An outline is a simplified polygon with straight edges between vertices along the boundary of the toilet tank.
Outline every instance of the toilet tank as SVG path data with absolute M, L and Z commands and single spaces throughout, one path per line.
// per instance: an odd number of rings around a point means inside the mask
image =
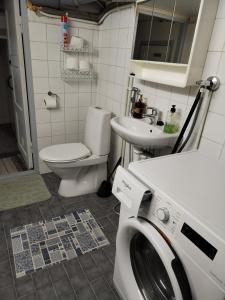
M 92 152 L 93 154 L 100 155 L 105 155 L 109 154 L 110 150 L 110 144 L 111 124 L 110 126 L 111 113 L 97 107 L 89 107 L 87 115 L 85 130 L 84 143 Z

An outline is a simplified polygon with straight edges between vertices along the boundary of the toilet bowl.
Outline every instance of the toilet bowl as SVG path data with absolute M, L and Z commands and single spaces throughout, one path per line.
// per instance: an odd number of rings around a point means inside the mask
M 39 154 L 40 158 L 44 161 L 51 170 L 61 178 L 61 180 L 58 192 L 61 196 L 70 197 L 96 192 L 103 180 L 106 180 L 107 174 L 107 163 L 110 146 L 110 123 L 111 113 L 96 107 L 90 107 L 88 111 L 85 129 L 84 144 L 80 143 L 73 143 L 53 145 L 42 149 Z

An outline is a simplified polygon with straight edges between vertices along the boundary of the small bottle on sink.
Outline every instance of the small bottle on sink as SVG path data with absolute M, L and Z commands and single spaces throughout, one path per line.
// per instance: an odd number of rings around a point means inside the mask
M 172 106 L 169 112 L 168 110 L 166 121 L 164 127 L 164 132 L 167 133 L 171 133 L 169 134 L 176 133 L 178 130 L 179 132 L 179 116 L 176 111 L 176 105 L 172 105 Z
M 141 94 L 138 101 L 134 103 L 132 110 L 132 115 L 134 118 L 138 118 L 139 119 L 143 118 L 143 115 L 146 114 L 146 109 L 147 107 L 146 103 L 143 102 L 143 95 Z

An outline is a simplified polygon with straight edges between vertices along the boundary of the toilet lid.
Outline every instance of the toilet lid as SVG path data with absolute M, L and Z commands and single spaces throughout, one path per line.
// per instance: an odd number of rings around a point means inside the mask
M 64 144 L 54 145 L 47 147 L 41 150 L 39 154 L 41 159 L 45 161 L 54 162 L 65 162 L 72 161 L 85 158 L 91 155 L 90 151 L 86 146 L 81 143 L 67 143 L 69 144 Z

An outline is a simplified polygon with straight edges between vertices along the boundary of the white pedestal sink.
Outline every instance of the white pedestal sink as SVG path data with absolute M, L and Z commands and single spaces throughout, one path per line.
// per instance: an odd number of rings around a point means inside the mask
M 111 125 L 114 131 L 122 138 L 127 142 L 137 147 L 151 147 L 160 148 L 169 145 L 174 144 L 178 136 L 178 133 L 172 134 L 168 134 L 163 132 L 161 128 L 149 124 L 143 120 L 135 119 L 131 117 L 115 117 L 111 119 Z

